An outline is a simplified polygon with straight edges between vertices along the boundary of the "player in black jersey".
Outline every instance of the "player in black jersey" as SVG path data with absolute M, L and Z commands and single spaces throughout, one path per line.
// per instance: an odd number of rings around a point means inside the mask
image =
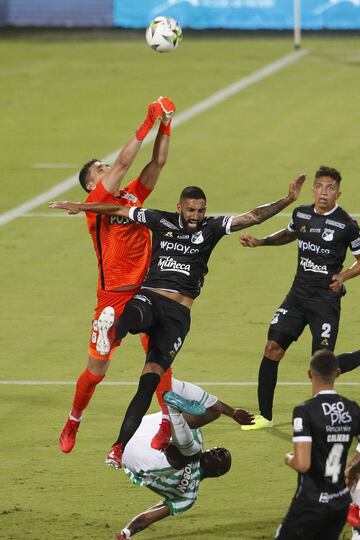
M 294 450 L 285 455 L 285 463 L 299 473 L 297 489 L 287 514 L 274 537 L 279 540 L 337 540 L 345 523 L 351 498 L 345 482 L 344 474 L 348 452 L 354 436 L 360 436 L 360 407 L 354 402 L 336 393 L 333 388 L 336 377 L 340 374 L 337 357 L 329 350 L 323 349 L 316 352 L 311 359 L 308 375 L 312 382 L 313 397 L 293 409 L 293 436 Z
M 296 275 L 290 291 L 274 315 L 269 327 L 268 338 L 258 376 L 258 397 L 260 414 L 255 416 L 255 423 L 250 426 L 243 426 L 244 430 L 262 429 L 273 425 L 272 412 L 279 362 L 292 342 L 297 340 L 308 324 L 312 334 L 312 353 L 322 348 L 334 350 L 338 332 L 340 313 L 340 301 L 345 292 L 343 282 L 360 274 L 360 234 L 358 225 L 336 202 L 341 194 L 339 190 L 341 178 L 340 173 L 335 169 L 323 166 L 316 172 L 312 190 L 315 204 L 296 207 L 288 227 L 262 239 L 258 239 L 250 235 L 240 235 L 240 243 L 246 247 L 269 246 L 283 245 L 298 240 L 298 263 Z M 350 353 L 344 353 L 338 357 L 341 374 L 350 371 L 360 365 L 360 350 Z M 343 272 L 343 264 L 348 247 L 357 261 L 348 269 Z
M 143 283 L 141 291 L 128 302 L 121 317 L 115 323 L 116 339 L 121 339 L 129 332 L 135 334 L 143 331 L 149 335 L 149 350 L 146 357 L 146 362 L 140 378 L 138 390 L 128 408 L 118 437 L 106 459 L 107 464 L 120 468 L 123 449 L 136 430 L 149 407 L 161 375 L 167 370 L 181 348 L 190 327 L 190 311 L 193 301 L 199 294 L 208 270 L 207 263 L 212 252 L 219 240 L 225 235 L 262 222 L 279 212 L 298 198 L 306 175 L 301 175 L 290 184 L 288 195 L 280 200 L 258 207 L 251 211 L 237 216 L 205 217 L 206 207 L 206 197 L 202 189 L 192 186 L 185 188 L 181 194 L 176 212 L 165 212 L 158 210 L 149 210 L 104 203 L 75 203 L 61 202 L 52 204 L 52 208 L 64 208 L 70 213 L 89 211 L 128 218 L 136 223 L 150 228 L 152 232 L 152 255 L 148 274 Z

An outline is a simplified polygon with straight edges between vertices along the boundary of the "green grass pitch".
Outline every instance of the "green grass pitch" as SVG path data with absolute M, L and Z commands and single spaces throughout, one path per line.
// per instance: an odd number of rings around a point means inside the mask
M 173 97 L 180 112 L 292 51 L 292 40 L 288 37 L 185 36 L 180 48 L 172 54 L 158 55 L 147 47 L 142 36 L 73 31 L 49 33 L 22 32 L 0 36 L 0 121 L 1 214 L 51 188 L 72 174 L 91 156 L 101 157 L 120 147 L 143 119 L 147 103 L 162 94 Z M 310 174 L 299 203 L 311 202 L 311 177 L 319 164 L 330 164 L 342 170 L 343 178 L 341 203 L 350 213 L 359 213 L 359 125 L 360 46 L 358 37 L 305 38 L 304 46 L 309 52 L 304 58 L 188 121 L 173 131 L 171 153 L 155 193 L 150 198 L 147 206 L 173 210 L 181 187 L 191 184 L 203 186 L 208 196 L 208 212 L 240 213 L 284 195 L 291 179 L 303 170 Z M 104 467 L 103 458 L 118 431 L 122 416 L 135 387 L 100 385 L 85 415 L 74 452 L 62 456 L 56 442 L 70 406 L 74 388 L 70 385 L 0 385 L 1 436 L 0 537 L 9 540 L 107 540 L 131 518 L 159 500 L 149 491 L 133 487 L 123 473 Z M 96 261 L 83 219 L 55 216 L 44 205 L 0 228 L 1 284 L 0 381 L 74 381 L 85 365 L 90 322 L 95 301 Z M 174 367 L 176 377 L 207 382 L 206 389 L 231 404 L 257 411 L 256 386 L 214 386 L 215 382 L 255 382 L 270 318 L 291 284 L 296 264 L 296 244 L 280 248 L 252 250 L 241 248 L 236 234 L 220 243 L 212 258 L 204 289 L 193 309 L 191 331 Z M 296 475 L 283 464 L 283 454 L 291 448 L 291 414 L 293 406 L 310 394 L 310 386 L 277 386 L 275 408 L 276 427 L 270 432 L 244 433 L 226 417 L 204 429 L 205 445 L 226 445 L 233 454 L 233 470 L 224 478 L 204 481 L 196 507 L 179 519 L 168 519 L 139 534 L 139 538 L 165 540 L 230 538 L 236 540 L 271 539 L 295 491 Z M 337 351 L 359 349 L 360 281 L 349 282 L 344 302 Z M 136 381 L 144 359 L 137 338 L 130 336 L 115 355 L 107 381 Z M 305 381 L 310 348 L 308 331 L 289 351 L 280 368 L 279 381 Z M 342 377 L 337 390 L 359 401 L 360 386 L 341 386 L 341 382 L 359 382 L 359 373 L 353 372 Z M 287 216 L 276 217 L 251 232 L 261 236 L 286 226 Z M 150 144 L 141 151 L 127 178 L 133 178 L 150 157 Z M 77 186 L 58 199 L 81 200 L 85 194 Z M 58 168 L 39 168 L 39 164 L 55 164 Z

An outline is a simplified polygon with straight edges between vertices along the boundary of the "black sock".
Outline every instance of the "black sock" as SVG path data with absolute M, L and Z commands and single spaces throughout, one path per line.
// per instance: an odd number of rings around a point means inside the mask
M 114 444 L 121 443 L 124 448 L 127 443 L 132 437 L 139 426 L 143 417 L 150 406 L 152 399 L 152 397 L 160 381 L 160 376 L 156 373 L 146 373 L 140 377 L 138 389 L 128 408 L 123 422 L 121 427 L 119 436 L 117 440 Z
M 272 415 L 273 401 L 277 378 L 278 368 L 279 362 L 264 356 L 259 369 L 258 380 L 258 398 L 260 414 L 269 420 L 272 420 Z
M 358 350 L 353 352 L 340 354 L 341 355 L 337 355 L 339 366 L 341 373 L 343 373 L 351 371 L 360 366 L 360 350 Z

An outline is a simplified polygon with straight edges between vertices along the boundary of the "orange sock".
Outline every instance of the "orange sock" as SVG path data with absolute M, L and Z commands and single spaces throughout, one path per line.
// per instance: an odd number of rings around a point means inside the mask
M 71 412 L 71 416 L 75 419 L 81 419 L 82 412 L 87 406 L 91 398 L 95 391 L 96 387 L 103 379 L 105 375 L 95 375 L 91 373 L 87 368 L 79 377 L 77 381 L 76 390 L 74 398 Z
M 172 370 L 170 366 L 165 372 L 162 376 L 157 388 L 156 391 L 157 398 L 163 414 L 163 418 L 169 419 L 169 415 L 167 406 L 163 399 L 163 393 L 167 391 L 171 391 L 172 387 L 172 383 L 171 379 L 172 375 Z
M 140 337 L 141 343 L 143 348 L 146 354 L 148 351 L 149 336 L 146 334 L 142 334 L 141 332 Z

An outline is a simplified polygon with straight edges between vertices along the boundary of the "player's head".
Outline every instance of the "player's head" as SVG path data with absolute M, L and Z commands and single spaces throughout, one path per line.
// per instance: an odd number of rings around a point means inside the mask
M 337 199 L 341 196 L 340 188 L 341 176 L 340 172 L 333 168 L 326 166 L 320 166 L 320 168 L 316 171 L 312 189 L 316 206 L 319 210 L 326 211 L 331 210 L 335 205 Z
M 338 364 L 338 360 L 334 353 L 327 349 L 323 349 L 315 352 L 312 357 L 310 363 L 310 368 L 308 372 L 310 378 L 314 379 L 320 383 L 328 386 L 332 386 L 337 376 L 339 376 L 340 372 Z
M 103 180 L 110 167 L 111 166 L 101 162 L 98 158 L 94 158 L 84 164 L 79 174 L 79 181 L 84 190 L 88 192 L 88 193 L 92 191 L 101 180 Z
M 177 210 L 180 215 L 183 227 L 190 231 L 196 231 L 200 226 L 205 217 L 206 207 L 206 197 L 204 191 L 200 188 L 196 186 L 188 186 L 181 192 L 179 201 L 177 205 Z
M 218 477 L 223 475 L 227 473 L 230 469 L 232 460 L 230 452 L 226 448 L 218 447 L 213 448 L 205 451 L 202 455 L 200 459 L 200 463 L 202 470 L 204 478 L 209 477 Z

